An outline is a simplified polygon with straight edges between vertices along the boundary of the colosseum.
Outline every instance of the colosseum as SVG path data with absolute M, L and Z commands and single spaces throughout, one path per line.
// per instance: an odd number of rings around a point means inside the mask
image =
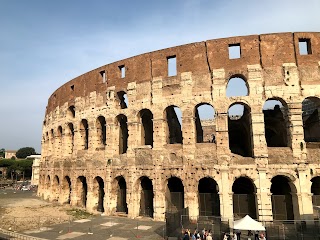
M 187 210 L 188 217 L 196 219 L 200 216 L 215 216 L 226 222 L 247 215 L 262 221 L 285 220 L 312 220 L 319 217 L 315 206 L 320 205 L 320 130 L 318 109 L 320 105 L 320 33 L 300 32 L 253 35 L 203 41 L 147 53 L 105 65 L 69 81 L 56 90 L 49 98 L 43 123 L 42 140 L 42 154 L 38 195 L 45 199 L 83 208 L 92 213 L 102 212 L 106 215 L 122 214 L 130 218 L 144 216 L 164 222 L 167 214 Z M 246 89 L 244 94 L 228 94 L 228 89 L 233 81 Z M 233 107 L 238 109 L 235 114 L 230 114 Z

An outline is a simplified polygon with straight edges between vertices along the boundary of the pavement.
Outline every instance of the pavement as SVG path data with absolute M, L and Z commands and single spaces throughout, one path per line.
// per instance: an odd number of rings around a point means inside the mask
M 41 239 L 57 239 L 61 240 L 65 239 L 86 240 L 84 239 L 105 240 L 127 240 L 140 239 L 157 240 L 164 239 L 165 229 L 165 222 L 156 222 L 149 218 L 133 219 L 129 219 L 125 217 L 107 216 L 97 216 L 89 219 L 76 220 L 72 222 L 55 225 L 48 227 L 42 227 L 39 229 L 25 231 L 18 233 L 23 235 L 24 239 L 28 239 L 27 236 L 34 237 Z M 0 235 L 0 238 L 4 235 Z

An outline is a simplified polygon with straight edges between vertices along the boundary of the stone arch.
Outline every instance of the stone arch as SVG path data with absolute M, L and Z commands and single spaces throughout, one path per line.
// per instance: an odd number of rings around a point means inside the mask
M 194 110 L 195 126 L 196 142 L 199 143 L 216 143 L 216 125 L 214 120 L 215 118 L 215 110 L 211 104 L 207 103 L 200 103 L 195 106 Z
M 99 176 L 96 176 L 93 183 L 93 193 L 94 197 L 97 201 L 97 203 L 96 210 L 99 212 L 104 212 L 104 205 L 105 187 L 103 179 Z
M 305 142 L 320 142 L 320 120 L 319 122 L 320 117 L 319 113 L 320 107 L 320 99 L 317 97 L 308 97 L 303 100 L 302 105 L 302 115 L 304 134 L 304 138 Z
M 80 123 L 80 127 L 79 130 L 81 139 L 81 143 L 82 149 L 87 150 L 89 147 L 89 127 L 88 120 L 84 119 L 82 119 Z
M 167 106 L 164 112 L 166 121 L 166 129 L 167 143 L 170 144 L 182 144 L 183 142 L 182 129 L 182 120 L 181 122 L 182 113 L 180 108 L 174 105 Z
M 65 142 L 66 148 L 68 154 L 72 154 L 72 153 L 74 149 L 74 144 L 75 134 L 74 125 L 72 123 L 68 123 L 67 126 L 66 140 Z
M 98 140 L 98 146 L 104 148 L 106 144 L 106 120 L 104 116 L 99 116 L 96 121 L 96 125 Z
M 128 129 L 127 118 L 125 115 L 121 114 L 116 117 L 118 126 L 119 128 L 119 154 L 123 154 L 127 152 L 128 146 L 128 141 L 129 133 Z
M 69 106 L 69 107 L 67 111 L 67 117 L 71 118 L 75 118 L 75 107 L 76 106 L 73 105 Z
M 52 198 L 53 201 L 58 201 L 60 192 L 60 181 L 58 176 L 56 175 L 55 174 L 52 184 L 52 190 L 51 190 L 53 195 Z
M 116 196 L 116 212 L 119 212 L 128 214 L 127 194 L 127 184 L 125 179 L 123 176 L 120 176 L 116 177 L 113 184 L 113 188 Z
M 297 216 L 293 213 L 298 212 L 298 203 L 296 193 L 296 188 L 290 178 L 286 176 L 282 175 L 275 175 L 271 180 L 271 186 L 270 191 L 272 195 L 272 204 L 273 220 L 294 220 Z
M 253 157 L 253 149 L 252 128 L 251 111 L 250 107 L 246 104 L 242 102 L 237 102 L 229 106 L 228 112 L 228 129 L 229 143 L 229 147 L 232 153 L 240 155 L 244 157 Z
M 249 86 L 247 81 L 245 77 L 241 74 L 234 74 L 229 77 L 228 82 L 226 86 L 226 96 L 229 97 L 248 96 L 249 94 Z
M 76 185 L 76 193 L 78 201 L 77 202 L 77 206 L 81 207 L 86 208 L 87 200 L 88 187 L 86 177 L 84 176 L 80 176 L 77 178 Z
M 220 207 L 219 188 L 217 183 L 213 178 L 209 177 L 205 177 L 200 179 L 198 186 L 198 192 L 199 212 L 199 216 L 215 216 L 220 217 Z
M 247 215 L 251 216 L 252 218 L 257 219 L 257 212 L 258 214 L 257 208 L 256 191 L 256 187 L 252 180 L 249 177 L 243 176 L 240 177 L 235 179 L 235 180 L 232 186 L 233 196 L 233 208 L 234 218 L 241 218 Z
M 46 184 L 45 182 L 46 188 L 46 190 L 49 190 L 51 186 L 51 182 L 50 175 L 47 175 L 46 180 Z
M 263 107 L 264 120 L 265 130 L 265 134 L 266 142 L 268 147 L 286 147 L 290 146 L 289 142 L 290 136 L 289 128 L 290 126 L 288 116 L 288 107 L 286 103 L 283 99 L 277 97 L 273 97 L 266 100 Z
M 62 126 L 58 126 L 57 131 L 57 147 L 59 150 L 59 155 L 61 155 L 62 149 L 63 132 Z
M 170 177 L 167 181 L 166 192 L 165 190 L 166 202 L 166 212 L 173 213 L 175 213 L 180 211 L 185 208 L 184 207 L 184 187 L 181 179 L 177 177 Z
M 140 201 L 139 215 L 153 218 L 154 210 L 154 190 L 152 181 L 149 177 L 145 176 L 141 176 L 137 182 L 137 187 L 138 189 L 136 190 L 140 196 L 137 198 L 141 200 Z
M 151 145 L 149 146 L 153 147 L 153 116 L 152 112 L 148 109 L 143 109 L 139 111 L 138 116 L 139 119 L 138 120 L 141 124 L 141 144 L 144 145 Z
M 121 109 L 125 109 L 128 108 L 128 96 L 126 92 L 124 91 L 118 91 L 117 94 L 117 99 L 119 103 L 119 105 Z
M 72 189 L 71 180 L 69 176 L 65 176 L 62 181 L 61 186 L 61 190 L 60 197 L 59 199 L 62 204 L 70 204 L 71 202 L 71 193 Z

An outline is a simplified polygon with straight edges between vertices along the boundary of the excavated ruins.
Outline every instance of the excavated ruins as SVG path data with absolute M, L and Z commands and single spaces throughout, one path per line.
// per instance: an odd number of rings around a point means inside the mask
M 301 32 L 255 35 L 211 40 L 174 47 L 144 54 L 105 65 L 82 75 L 61 86 L 49 98 L 43 125 L 42 154 L 38 195 L 49 200 L 84 208 L 93 213 L 103 212 L 107 215 L 125 214 L 130 218 L 145 216 L 164 222 L 167 213 L 187 211 L 190 218 L 196 219 L 200 216 L 215 216 L 225 221 L 239 218 L 247 214 L 256 219 L 267 221 L 278 220 L 310 220 L 318 217 L 312 205 L 320 205 L 320 127 L 319 123 L 320 71 L 320 33 Z M 244 94 L 226 94 L 234 80 L 246 89 Z

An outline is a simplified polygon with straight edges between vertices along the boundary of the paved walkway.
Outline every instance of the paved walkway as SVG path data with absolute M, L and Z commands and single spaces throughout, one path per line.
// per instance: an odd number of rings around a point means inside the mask
M 44 228 L 22 232 L 21 234 L 35 237 L 43 239 L 57 239 L 61 240 L 66 239 L 83 240 L 87 239 L 102 240 L 131 240 L 135 239 L 152 240 L 162 240 L 165 232 L 165 223 L 152 221 L 151 219 L 129 219 L 124 217 L 96 216 L 95 218 L 78 220 L 73 222 L 60 224 Z

